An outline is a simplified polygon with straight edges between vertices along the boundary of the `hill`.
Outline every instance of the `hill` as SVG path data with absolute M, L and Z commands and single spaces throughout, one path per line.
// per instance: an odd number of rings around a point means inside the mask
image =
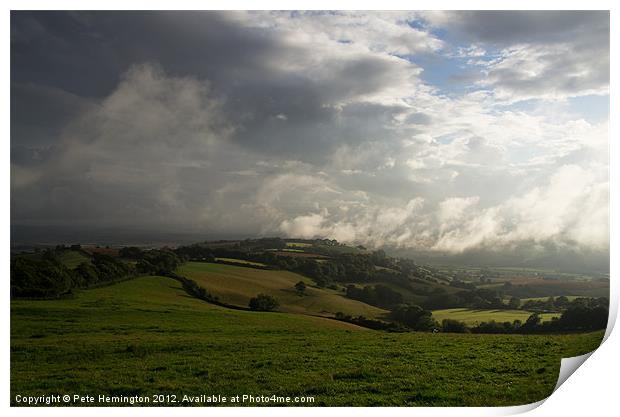
M 388 311 L 345 297 L 342 291 L 317 287 L 310 279 L 293 272 L 281 270 L 266 270 L 221 264 L 201 262 L 189 262 L 179 267 L 179 273 L 193 280 L 226 303 L 243 307 L 247 307 L 250 299 L 260 293 L 271 295 L 279 301 L 280 305 L 279 311 L 332 317 L 338 312 L 357 316 L 361 315 L 371 318 L 379 318 L 386 315 Z M 298 295 L 293 285 L 302 280 L 307 286 L 304 295 Z
M 36 396 L 61 393 L 153 396 L 157 394 L 175 395 L 178 402 L 184 395 L 216 394 L 226 396 L 241 394 L 314 397 L 312 405 L 351 406 L 389 405 L 480 406 L 525 404 L 543 399 L 551 393 L 556 382 L 561 357 L 576 356 L 593 350 L 601 342 L 602 332 L 564 335 L 473 335 L 418 333 L 390 333 L 367 330 L 332 320 L 295 314 L 239 311 L 214 306 L 188 296 L 177 281 L 163 277 L 142 277 L 110 286 L 78 292 L 74 298 L 48 301 L 11 300 L 11 395 L 14 403 L 16 394 Z M 179 402 L 164 405 L 189 405 Z

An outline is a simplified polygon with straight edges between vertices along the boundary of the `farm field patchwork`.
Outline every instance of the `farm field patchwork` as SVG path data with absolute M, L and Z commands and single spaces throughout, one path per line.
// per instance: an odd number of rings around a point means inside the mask
M 433 317 L 440 322 L 445 319 L 451 319 L 464 322 L 469 325 L 475 325 L 484 322 L 488 322 L 492 320 L 499 322 L 512 322 L 519 319 L 524 323 L 532 313 L 527 311 L 519 310 L 478 310 L 463 308 L 455 308 L 451 309 L 433 310 Z M 559 317 L 561 313 L 540 313 L 542 321 L 547 321 L 554 317 Z
M 73 299 L 42 301 L 15 300 L 11 302 L 11 394 L 34 395 L 61 393 L 129 395 L 174 394 L 178 396 L 208 394 L 235 395 L 240 394 L 265 395 L 314 396 L 314 405 L 514 405 L 538 401 L 549 395 L 555 386 L 561 358 L 585 353 L 599 346 L 603 332 L 566 335 L 473 335 L 378 332 L 323 318 L 283 313 L 262 313 L 231 310 L 211 305 L 188 296 L 177 281 L 163 277 L 141 277 L 111 286 L 79 292 Z

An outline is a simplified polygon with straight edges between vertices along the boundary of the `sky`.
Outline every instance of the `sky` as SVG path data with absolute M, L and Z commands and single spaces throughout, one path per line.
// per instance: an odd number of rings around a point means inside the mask
M 199 233 L 210 236 L 328 237 L 351 243 L 454 254 L 483 250 L 510 252 L 518 248 L 606 253 L 609 249 L 609 13 L 592 11 L 402 12 L 11 12 L 11 225 L 130 228 Z

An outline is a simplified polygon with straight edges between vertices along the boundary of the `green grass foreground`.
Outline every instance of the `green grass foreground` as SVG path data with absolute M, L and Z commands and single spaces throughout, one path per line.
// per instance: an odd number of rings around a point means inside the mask
M 324 318 L 284 313 L 261 313 L 221 308 L 187 296 L 177 281 L 163 277 L 141 277 L 133 280 L 106 287 L 84 291 L 72 299 L 45 301 L 11 301 L 11 392 L 13 405 L 16 395 L 74 394 L 145 395 L 157 394 L 196 395 L 256 395 L 315 396 L 315 405 L 348 406 L 375 405 L 488 406 L 525 404 L 543 399 L 551 393 L 556 382 L 561 358 L 583 354 L 597 348 L 604 333 L 562 335 L 473 335 L 377 332 Z

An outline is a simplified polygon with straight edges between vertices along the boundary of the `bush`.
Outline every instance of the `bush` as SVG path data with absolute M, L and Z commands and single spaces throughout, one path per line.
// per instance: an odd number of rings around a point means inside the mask
M 430 331 L 440 326 L 438 324 L 432 317 L 432 312 L 424 309 L 416 305 L 399 305 L 392 310 L 390 317 L 394 320 L 415 330 L 422 331 Z
M 256 311 L 272 311 L 278 308 L 279 302 L 273 297 L 269 295 L 263 294 L 258 294 L 257 296 L 252 298 L 249 303 L 250 309 Z
M 470 331 L 465 323 L 457 320 L 451 319 L 444 319 L 442 322 L 442 329 L 444 332 L 457 333 L 469 333 Z
M 124 258 L 135 259 L 141 259 L 143 255 L 143 251 L 139 248 L 135 247 L 124 247 L 119 250 L 119 255 Z
M 143 253 L 141 259 L 136 266 L 138 271 L 142 273 L 154 275 L 167 275 L 174 272 L 182 263 L 182 260 L 174 252 L 167 250 L 155 250 L 155 249 Z
M 58 261 L 58 259 L 46 253 L 41 259 L 31 259 L 23 257 L 17 257 L 11 261 L 11 272 L 10 279 L 11 297 L 17 297 L 51 298 L 57 297 L 70 291 L 76 284 L 77 275 Z
M 354 285 L 348 285 L 346 293 L 347 297 L 353 299 L 372 305 L 386 308 L 402 303 L 403 299 L 402 295 L 398 292 L 385 285 L 379 284 L 374 286 L 369 285 L 359 288 Z
M 301 295 L 303 295 L 305 291 L 306 287 L 305 283 L 303 281 L 299 281 L 299 282 L 294 285 L 296 286 L 294 286 L 297 292 Z

